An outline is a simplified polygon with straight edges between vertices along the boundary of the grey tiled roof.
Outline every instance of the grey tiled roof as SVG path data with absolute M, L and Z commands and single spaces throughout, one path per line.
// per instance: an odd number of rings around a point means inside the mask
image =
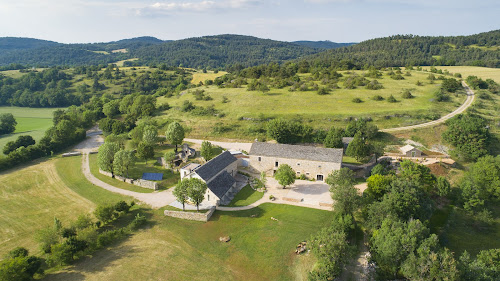
M 228 166 L 238 160 L 228 151 L 225 151 L 216 157 L 212 159 L 203 165 L 193 170 L 197 174 L 204 180 L 207 182 L 221 171 L 225 169 Z
M 308 146 L 293 145 L 281 144 L 275 144 L 260 142 L 253 143 L 249 153 L 250 155 L 259 156 L 277 157 L 281 158 L 305 160 L 325 162 L 341 163 L 342 161 L 343 149 L 327 148 L 323 148 Z
M 234 184 L 236 182 L 234 178 L 228 173 L 224 171 L 212 180 L 211 181 L 207 183 L 207 187 L 217 196 L 218 196 L 220 200 Z

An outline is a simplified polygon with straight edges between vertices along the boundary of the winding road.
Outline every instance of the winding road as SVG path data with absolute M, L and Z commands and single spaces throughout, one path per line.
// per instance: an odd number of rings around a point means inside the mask
M 458 108 L 454 111 L 444 116 L 437 120 L 432 121 L 425 123 L 409 126 L 400 127 L 383 129 L 379 131 L 386 132 L 391 132 L 409 130 L 426 127 L 437 125 L 443 123 L 447 120 L 455 116 L 464 112 L 467 108 L 471 106 L 473 102 L 475 97 L 474 93 L 470 87 L 466 83 L 462 81 L 462 84 L 465 89 L 467 93 L 467 98 L 465 102 Z

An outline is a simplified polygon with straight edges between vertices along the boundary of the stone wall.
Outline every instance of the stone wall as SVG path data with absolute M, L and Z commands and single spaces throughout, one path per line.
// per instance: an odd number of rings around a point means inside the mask
M 190 220 L 197 221 L 207 222 L 213 214 L 216 208 L 215 206 L 205 213 L 191 212 L 177 211 L 165 210 L 164 212 L 165 216 L 167 216 L 184 219 Z
M 154 182 L 155 181 L 150 181 L 139 179 L 137 180 L 133 180 L 133 184 L 140 187 L 156 190 L 158 190 L 158 183 Z
M 283 158 L 262 156 L 258 156 L 250 155 L 250 166 L 260 172 L 265 172 L 269 176 L 273 176 L 273 171 L 277 169 L 276 162 L 278 162 L 278 166 L 282 164 L 286 164 L 290 165 L 292 169 L 296 172 L 298 177 L 302 174 L 306 175 L 307 178 L 312 179 L 317 179 L 317 175 L 322 175 L 324 180 L 332 171 L 341 169 L 341 163 L 315 161 Z
M 99 173 L 100 173 L 106 176 L 114 178 L 127 183 L 132 184 L 137 186 L 154 190 L 158 190 L 158 183 L 153 181 L 149 181 L 140 179 L 137 180 L 126 178 L 116 175 L 113 176 L 110 172 L 104 171 L 100 169 L 99 168 Z

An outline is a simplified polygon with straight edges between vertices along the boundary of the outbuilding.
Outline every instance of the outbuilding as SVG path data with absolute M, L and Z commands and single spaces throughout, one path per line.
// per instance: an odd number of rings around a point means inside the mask
M 411 145 L 407 145 L 402 147 L 401 146 L 400 150 L 404 157 L 421 157 L 422 155 L 422 151 L 418 149 Z

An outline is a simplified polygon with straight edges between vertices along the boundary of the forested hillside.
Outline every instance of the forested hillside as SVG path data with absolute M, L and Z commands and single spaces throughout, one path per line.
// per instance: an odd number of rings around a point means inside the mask
M 365 41 L 355 45 L 344 48 L 334 49 L 310 56 L 305 60 L 314 65 L 327 66 L 331 66 L 347 68 L 360 68 L 366 65 L 372 65 L 376 67 L 381 67 L 415 65 L 467 65 L 493 67 L 500 67 L 500 30 L 497 30 L 468 36 L 452 36 L 447 37 L 441 36 L 437 37 L 406 35 L 399 35 Z
M 145 47 L 131 52 L 134 57 L 138 57 L 144 63 L 165 63 L 168 65 L 190 67 L 211 67 L 213 68 L 229 66 L 235 64 L 240 64 L 244 66 L 252 66 L 274 62 L 282 62 L 287 60 L 296 59 L 301 57 L 319 52 L 317 49 L 301 46 L 291 43 L 258 38 L 249 36 L 233 35 L 219 35 L 217 36 L 208 36 L 175 41 L 164 44 Z
M 150 64 L 164 63 L 171 66 L 180 66 L 198 68 L 223 68 L 235 64 L 240 64 L 244 66 L 251 66 L 275 62 L 279 63 L 320 52 L 321 50 L 291 43 L 238 35 L 219 35 L 173 41 L 165 41 L 152 37 L 141 37 L 105 43 L 83 44 L 42 44 L 35 39 L 25 39 L 26 45 L 19 43 L 10 47 L 9 51 L 0 52 L 0 66 L 5 66 L 13 64 L 19 64 L 31 66 L 51 66 L 62 65 L 71 66 L 104 64 L 132 58 L 140 58 L 135 64 Z
M 339 43 L 328 41 L 294 41 L 295 44 L 299 45 L 313 48 L 328 49 L 333 49 L 337 48 L 350 46 L 355 44 L 357 43 Z
M 50 46 L 56 46 L 60 43 L 50 41 L 28 38 L 8 37 L 0 38 L 0 55 L 8 51 L 17 50 L 33 49 L 38 48 Z

